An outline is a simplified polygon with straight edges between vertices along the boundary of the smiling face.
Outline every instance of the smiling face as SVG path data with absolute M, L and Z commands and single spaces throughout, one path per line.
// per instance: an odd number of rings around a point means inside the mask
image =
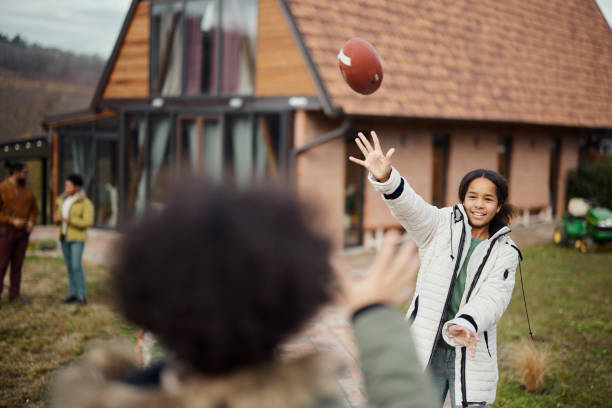
M 487 227 L 496 214 L 502 209 L 497 196 L 495 184 L 485 177 L 479 177 L 470 182 L 463 202 L 471 227 L 477 229 L 483 229 Z

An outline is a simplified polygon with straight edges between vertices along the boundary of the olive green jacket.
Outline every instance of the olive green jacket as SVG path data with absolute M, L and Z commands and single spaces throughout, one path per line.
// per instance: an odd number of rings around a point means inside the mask
M 422 368 L 418 361 L 412 339 L 409 325 L 399 310 L 394 307 L 382 306 L 376 306 L 357 315 L 353 321 L 354 334 L 359 350 L 369 407 L 392 408 L 432 408 L 436 407 L 434 396 L 429 376 Z
M 272 408 L 335 408 L 346 407 L 338 381 L 342 373 L 342 366 L 328 356 L 319 354 L 247 368 L 223 377 L 209 377 L 170 367 L 163 370 L 158 385 L 148 387 L 135 386 L 122 380 L 137 367 L 134 354 L 129 348 L 121 350 L 108 346 L 97 350 L 93 350 L 82 359 L 63 369 L 55 375 L 51 389 L 51 408 L 82 408 L 94 406 L 98 408 L 165 408 L 169 407 L 190 408 L 216 407 L 241 408 L 261 407 Z M 435 408 L 429 376 L 423 372 L 417 360 L 411 338 L 409 326 L 397 309 L 385 306 L 373 306 L 362 311 L 353 321 L 354 334 L 360 352 L 369 408 Z
M 66 241 L 81 241 L 85 242 L 87 239 L 87 229 L 93 225 L 94 221 L 94 207 L 91 201 L 87 198 L 83 192 L 78 192 L 79 195 L 72 205 L 69 212 L 69 221 L 66 233 Z M 65 193 L 56 199 L 56 216 L 58 220 L 57 224 L 60 226 L 58 235 L 61 239 L 62 232 L 61 225 L 62 214 L 61 212 L 64 201 L 67 196 Z

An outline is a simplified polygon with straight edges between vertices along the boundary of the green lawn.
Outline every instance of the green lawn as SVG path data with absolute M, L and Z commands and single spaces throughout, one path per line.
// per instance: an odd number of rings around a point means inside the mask
M 518 273 L 514 294 L 510 305 L 498 327 L 500 350 L 503 361 L 495 407 L 612 407 L 612 253 L 608 251 L 586 255 L 573 250 L 555 247 L 552 244 L 524 249 L 523 274 L 530 316 L 533 330 L 542 341 L 537 342 L 538 347 L 549 350 L 552 358 L 551 372 L 545 383 L 543 393 L 535 395 L 522 390 L 518 376 L 508 367 L 509 353 L 504 353 L 512 343 L 528 337 L 528 333 Z
M 524 250 L 523 272 L 533 330 L 545 341 L 538 341 L 538 346 L 549 350 L 553 359 L 552 369 L 541 394 L 530 394 L 522 389 L 519 378 L 509 367 L 511 345 L 527 338 L 528 334 L 518 275 L 513 299 L 499 326 L 501 377 L 495 408 L 506 407 L 601 407 L 610 406 L 612 379 L 612 252 L 583 255 L 573 250 L 544 245 Z M 86 267 L 89 304 L 83 308 L 73 305 L 61 305 L 58 300 L 66 294 L 66 278 L 62 260 L 27 257 L 23 281 L 24 302 L 16 305 L 6 303 L 6 288 L 0 310 L 0 407 L 29 406 L 44 407 L 46 385 L 53 370 L 78 357 L 92 340 L 122 337 L 135 341 L 135 329 L 118 317 L 111 306 L 111 293 L 105 282 L 107 271 L 100 267 Z
M 87 284 L 89 304 L 85 307 L 60 304 L 59 300 L 66 295 L 67 280 L 63 260 L 32 257 L 27 257 L 24 268 L 22 286 L 23 302 L 15 304 L 8 304 L 6 282 L 0 310 L 0 407 L 14 407 L 21 406 L 44 407 L 46 385 L 53 370 L 69 362 L 81 354 L 92 340 L 114 338 L 121 336 L 135 339 L 135 330 L 118 318 L 109 305 L 109 291 L 106 283 L 107 271 L 100 267 L 86 267 Z

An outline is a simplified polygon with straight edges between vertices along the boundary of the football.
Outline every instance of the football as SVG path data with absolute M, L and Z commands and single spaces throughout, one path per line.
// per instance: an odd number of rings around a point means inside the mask
M 366 41 L 360 38 L 353 38 L 346 42 L 339 52 L 338 57 L 340 70 L 345 81 L 354 91 L 364 95 L 368 95 L 374 93 L 381 85 L 383 78 L 383 69 L 381 59 L 373 45 Z

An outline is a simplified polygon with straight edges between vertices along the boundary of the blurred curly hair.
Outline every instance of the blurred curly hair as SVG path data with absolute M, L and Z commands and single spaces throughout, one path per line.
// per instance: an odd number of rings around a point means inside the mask
M 183 362 L 204 373 L 215 375 L 227 373 L 244 366 L 253 365 L 271 360 L 279 343 L 302 326 L 329 298 L 332 274 L 329 262 L 330 249 L 329 242 L 311 229 L 309 215 L 297 201 L 287 193 L 268 189 L 237 190 L 229 188 L 214 188 L 197 183 L 180 183 L 184 186 L 170 194 L 171 199 L 160 212 L 149 214 L 128 230 L 122 242 L 118 261 L 112 271 L 112 279 L 120 309 L 129 320 L 154 333 L 165 346 Z

